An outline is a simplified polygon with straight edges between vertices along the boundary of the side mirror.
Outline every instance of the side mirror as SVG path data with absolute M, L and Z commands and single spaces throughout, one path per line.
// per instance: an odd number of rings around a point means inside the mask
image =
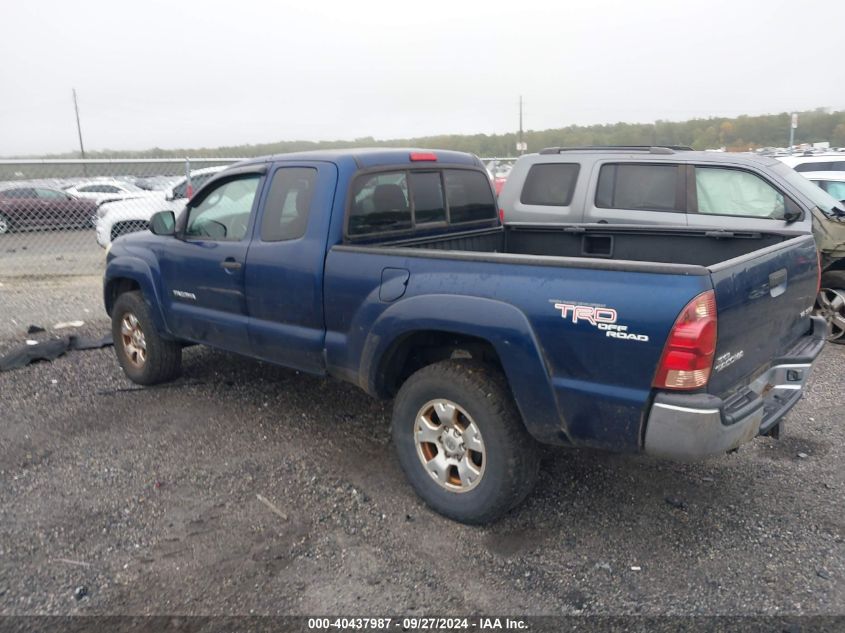
M 803 216 L 803 213 L 801 209 L 795 202 L 788 198 L 785 198 L 785 206 L 784 213 L 782 218 L 785 222 L 790 223 L 800 220 Z
M 153 234 L 163 236 L 175 236 L 175 214 L 171 211 L 159 211 L 152 215 L 149 225 L 150 230 Z
M 165 200 L 168 201 L 173 201 L 175 198 L 174 191 L 171 189 L 166 192 L 165 196 Z
M 801 219 L 802 215 L 803 214 L 799 211 L 792 210 L 788 210 L 784 213 L 783 220 L 788 223 L 791 223 Z

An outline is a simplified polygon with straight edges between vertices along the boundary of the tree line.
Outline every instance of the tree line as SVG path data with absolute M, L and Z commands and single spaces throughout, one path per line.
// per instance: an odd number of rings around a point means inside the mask
M 701 150 L 725 147 L 728 151 L 746 151 L 763 147 L 786 147 L 789 141 L 790 112 L 781 114 L 695 119 L 680 122 L 659 120 L 652 123 L 619 123 L 582 126 L 576 125 L 555 129 L 525 132 L 523 138 L 530 152 L 554 146 L 607 145 L 682 145 Z M 284 141 L 213 148 L 151 149 L 140 151 L 105 151 L 85 152 L 88 158 L 177 158 L 188 156 L 200 158 L 231 157 L 246 157 L 309 150 L 381 146 L 388 147 L 412 147 L 450 149 L 471 152 L 483 157 L 514 156 L 517 133 L 500 134 L 446 135 L 384 140 L 368 137 L 342 141 Z M 832 147 L 845 147 L 845 111 L 828 111 L 822 107 L 814 110 L 799 113 L 799 123 L 795 138 L 796 143 L 830 142 Z M 78 157 L 77 152 L 49 158 Z

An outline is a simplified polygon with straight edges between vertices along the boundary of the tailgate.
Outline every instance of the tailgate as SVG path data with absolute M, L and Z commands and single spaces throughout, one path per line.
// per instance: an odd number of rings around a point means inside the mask
M 715 290 L 718 318 L 718 335 L 716 351 L 708 391 L 720 396 L 747 384 L 775 360 L 785 355 L 795 341 L 809 329 L 811 312 L 817 289 L 817 255 L 812 235 L 806 235 L 790 239 L 786 241 L 710 267 L 711 275 Z

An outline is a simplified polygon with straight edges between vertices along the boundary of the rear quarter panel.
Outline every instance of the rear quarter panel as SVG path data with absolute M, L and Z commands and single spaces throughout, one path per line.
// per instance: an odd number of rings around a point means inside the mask
M 592 164 L 574 157 L 565 161 L 558 158 L 536 156 L 516 161 L 498 198 L 499 207 L 503 212 L 505 222 L 562 223 L 578 223 L 584 221 L 584 210 L 588 187 L 588 173 Z M 522 203 L 521 198 L 527 175 L 532 166 L 547 163 L 567 163 L 579 165 L 579 172 L 569 206 L 551 206 Z
M 344 247 L 330 250 L 326 265 L 326 353 L 329 370 L 372 391 L 381 355 L 395 339 L 415 330 L 438 330 L 472 335 L 490 341 L 497 351 L 517 403 L 530 432 L 541 441 L 569 443 L 626 451 L 638 450 L 643 413 L 651 397 L 651 384 L 666 337 L 677 315 L 690 299 L 710 287 L 709 276 L 597 270 L 580 267 L 516 264 L 504 261 L 481 261 L 365 253 Z M 590 320 L 578 319 L 561 305 L 614 309 L 617 323 L 645 340 L 614 339 Z M 385 268 L 406 269 L 410 274 L 405 295 L 390 303 L 379 299 L 380 276 Z

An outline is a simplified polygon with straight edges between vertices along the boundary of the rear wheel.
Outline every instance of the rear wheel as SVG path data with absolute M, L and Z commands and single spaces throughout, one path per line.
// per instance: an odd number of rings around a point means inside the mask
M 393 441 L 401 465 L 414 490 L 435 511 L 460 522 L 478 524 L 494 521 L 521 502 L 533 488 L 538 474 L 538 446 L 526 430 L 502 374 L 494 367 L 470 360 L 451 360 L 433 364 L 416 372 L 404 383 L 395 401 L 392 425 Z
M 845 344 L 845 271 L 830 271 L 822 275 L 820 291 L 816 303 L 816 314 L 825 318 L 830 327 L 828 341 L 838 344 Z
M 181 345 L 177 342 L 163 339 L 156 330 L 147 305 L 140 291 L 132 291 L 120 295 L 116 301 L 112 313 L 112 331 L 115 349 L 118 361 L 128 378 L 137 384 L 148 385 L 169 381 L 179 375 L 181 368 Z

